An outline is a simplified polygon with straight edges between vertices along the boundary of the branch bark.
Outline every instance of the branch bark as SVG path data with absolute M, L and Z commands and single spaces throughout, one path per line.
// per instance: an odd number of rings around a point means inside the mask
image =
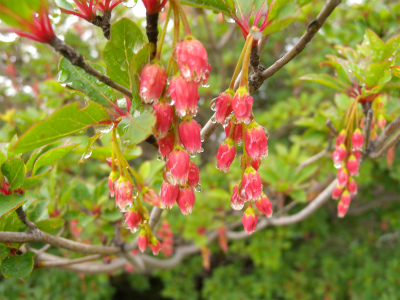
M 394 145 L 397 140 L 400 139 L 400 131 L 395 134 L 392 139 L 388 142 L 387 141 L 400 127 L 400 115 L 398 115 L 385 129 L 371 144 L 371 151 L 372 151 L 369 155 L 370 158 L 377 158 L 381 156 Z

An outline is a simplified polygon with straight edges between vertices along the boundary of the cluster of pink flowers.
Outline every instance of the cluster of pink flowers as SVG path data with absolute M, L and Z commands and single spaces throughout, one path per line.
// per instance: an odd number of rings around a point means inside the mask
M 162 241 L 161 246 L 161 250 L 165 257 L 168 257 L 172 255 L 173 251 L 173 233 L 169 222 L 165 220 L 161 223 L 161 227 L 159 231 L 158 232 L 158 237 L 163 240 Z
M 139 248 L 143 253 L 146 249 L 148 245 L 152 251 L 154 255 L 157 255 L 161 249 L 162 246 L 159 240 L 157 240 L 152 234 L 150 239 L 147 232 L 144 228 L 140 231 L 138 239 L 138 246 Z
M 364 142 L 364 137 L 360 129 L 358 127 L 349 137 L 345 128 L 339 133 L 336 139 L 336 149 L 333 151 L 332 156 L 335 166 L 339 168 L 337 175 L 338 182 L 333 191 L 332 196 L 333 199 L 340 199 L 337 209 L 339 217 L 344 217 L 348 210 L 352 198 L 357 192 L 357 184 L 354 178 L 358 173 L 361 156 L 360 150 L 362 149 Z
M 241 210 L 246 202 L 249 202 L 249 207 L 243 215 L 243 225 L 247 233 L 252 233 L 255 229 L 257 222 L 257 217 L 251 206 L 254 201 L 259 210 L 268 216 L 272 215 L 272 206 L 267 196 L 262 191 L 262 185 L 258 170 L 261 163 L 261 159 L 268 155 L 268 138 L 265 129 L 254 121 L 252 110 L 253 98 L 249 95 L 248 91 L 245 87 L 241 87 L 234 93 L 233 89 L 229 89 L 218 96 L 212 104 L 212 109 L 216 110 L 216 122 L 223 124 L 227 123 L 225 126 L 226 139 L 220 146 L 217 153 L 217 166 L 222 172 L 227 172 L 236 155 L 236 145 L 241 146 L 243 142 L 244 153 L 242 159 L 242 167 L 243 173 L 241 181 L 238 185 L 234 187 L 231 202 L 232 209 Z M 228 116 L 233 112 L 233 117 Z
M 176 46 L 175 55 L 180 71 L 172 77 L 167 88 L 167 75 L 165 70 L 157 60 L 152 61 L 144 66 L 140 74 L 140 80 L 139 95 L 145 103 L 152 103 L 157 120 L 154 133 L 159 145 L 159 152 L 162 158 L 166 159 L 166 165 L 163 172 L 164 181 L 162 185 L 160 194 L 162 207 L 171 208 L 176 201 L 183 214 L 191 214 L 195 199 L 194 190 L 199 188 L 200 181 L 198 168 L 190 157 L 202 152 L 201 143 L 200 126 L 193 118 L 198 110 L 197 105 L 199 98 L 198 88 L 201 83 L 207 83 L 210 70 L 207 57 L 207 52 L 200 42 L 189 35 Z M 170 95 L 170 101 L 166 95 L 166 91 Z

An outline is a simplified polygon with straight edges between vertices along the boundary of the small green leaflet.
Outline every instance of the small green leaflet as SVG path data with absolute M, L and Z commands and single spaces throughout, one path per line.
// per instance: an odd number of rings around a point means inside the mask
M 9 186 L 10 190 L 14 191 L 15 190 L 19 188 L 23 184 L 25 172 L 25 168 L 24 163 L 21 159 L 17 158 L 11 158 L 7 160 L 1 165 L 1 172 L 7 179 Z
M 18 194 L 4 195 L 0 194 L 0 217 L 9 212 L 16 209 L 22 205 L 25 201 L 25 196 L 23 195 Z
M 0 269 L 5 278 L 19 278 L 25 281 L 28 279 L 33 269 L 34 263 L 33 258 L 37 255 L 32 252 L 27 252 L 21 255 L 10 255 L 4 259 Z

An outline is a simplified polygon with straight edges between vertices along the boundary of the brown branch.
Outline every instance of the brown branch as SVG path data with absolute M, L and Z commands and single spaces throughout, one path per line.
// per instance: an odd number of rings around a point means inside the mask
M 28 219 L 26 214 L 22 207 L 23 206 L 21 206 L 16 209 L 16 212 L 21 222 L 27 226 L 28 230 L 27 232 L 29 233 L 34 231 L 37 230 L 37 225 L 29 220 Z
M 95 69 L 87 63 L 82 55 L 70 46 L 63 41 L 56 37 L 52 41 L 50 44 L 56 51 L 62 55 L 72 63 L 75 66 L 82 68 L 85 72 L 95 77 L 100 81 L 104 83 L 114 89 L 131 98 L 132 98 L 132 92 L 128 89 L 121 85 L 115 82 Z
M 372 128 L 373 114 L 374 113 L 372 109 L 369 109 L 366 115 L 366 118 L 364 126 L 365 145 L 365 150 L 363 154 L 363 159 L 368 156 L 370 149 L 370 141 Z
M 300 164 L 296 169 L 297 172 L 301 171 L 303 168 L 317 161 L 323 157 L 328 153 L 328 149 L 325 149 L 320 152 L 306 160 L 301 163 Z
M 393 145 L 399 137 L 399 132 L 397 132 L 395 136 L 390 140 L 388 144 L 387 143 L 385 147 L 385 143 L 400 127 L 400 115 L 398 115 L 384 130 L 378 137 L 378 138 L 373 141 L 370 146 L 372 152 L 368 156 L 372 158 L 377 158 L 384 154 L 390 147 L 386 147 L 389 143 Z
M 150 45 L 151 50 L 150 51 L 150 60 L 152 60 L 155 56 L 157 51 L 158 33 L 159 35 L 158 26 L 159 13 L 152 14 L 146 13 L 146 23 L 147 21 L 146 28 L 146 34 L 148 38 Z
M 75 259 L 64 259 L 60 260 L 44 261 L 39 261 L 37 265 L 37 267 L 41 268 L 46 267 L 58 267 L 76 264 L 87 262 L 99 259 L 103 257 L 104 256 L 97 254 L 96 254 L 84 257 Z
M 379 149 L 370 154 L 369 155 L 370 158 L 375 159 L 380 157 L 384 155 L 390 148 L 396 144 L 396 143 L 400 138 L 400 129 L 390 140 Z
M 92 24 L 101 28 L 103 32 L 103 35 L 107 38 L 105 39 L 110 40 L 110 36 L 111 22 L 110 24 L 111 16 L 111 12 L 105 12 L 102 16 L 98 15 L 93 19 L 91 21 Z
M 326 125 L 335 137 L 336 137 L 338 133 L 331 120 L 329 119 L 327 119 L 326 124 Z

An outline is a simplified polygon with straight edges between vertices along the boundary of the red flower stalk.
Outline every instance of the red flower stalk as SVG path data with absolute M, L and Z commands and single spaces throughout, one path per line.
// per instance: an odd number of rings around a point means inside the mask
M 347 151 L 346 146 L 342 143 L 333 151 L 332 156 L 333 160 L 335 164 L 339 164 L 344 160 L 347 155 Z
M 119 175 L 117 171 L 114 171 L 110 173 L 108 180 L 108 185 L 111 197 L 114 197 L 115 193 L 114 186 L 114 182 L 118 179 Z
M 174 147 L 174 142 L 175 140 L 174 133 L 172 132 L 167 135 L 167 136 L 163 138 L 158 140 L 159 150 L 158 150 L 162 158 L 168 158 L 169 155 L 172 151 Z
M 244 229 L 248 234 L 252 234 L 255 230 L 257 225 L 257 217 L 253 208 L 249 206 L 246 210 L 243 215 L 242 221 Z
M 252 167 L 247 167 L 243 175 L 242 180 L 239 187 L 239 197 L 246 201 L 255 200 L 260 198 L 262 193 L 262 187 L 261 180 L 257 171 Z
M 202 81 L 205 85 L 208 81 L 209 73 L 211 69 L 210 64 L 208 64 L 207 53 L 201 42 L 191 36 L 188 36 L 182 41 L 177 44 L 176 49 L 176 56 L 180 71 L 183 77 L 187 80 L 193 80 L 198 83 Z
M 212 109 L 216 111 L 216 122 L 221 123 L 219 124 L 224 124 L 225 120 L 232 112 L 232 105 L 231 105 L 234 94 L 233 90 L 232 89 L 228 89 L 228 90 L 220 94 L 217 98 L 213 100 Z
M 166 165 L 168 172 L 171 176 L 172 182 L 170 183 L 176 184 L 185 185 L 188 179 L 189 165 L 189 154 L 179 146 L 176 146 L 169 156 L 168 161 Z
M 141 229 L 140 234 L 139 232 L 138 242 L 138 246 L 142 253 L 146 250 L 147 246 L 149 241 L 148 240 L 147 233 L 145 229 Z
M 164 181 L 161 187 L 161 193 L 160 191 L 161 197 L 161 201 L 164 205 L 165 207 L 170 209 L 178 198 L 179 190 L 179 189 L 178 185 L 172 185 Z
M 146 64 L 142 69 L 140 75 L 140 81 L 139 94 L 145 103 L 149 103 L 158 99 L 161 95 L 163 91 L 166 84 L 166 80 L 167 76 L 166 71 L 159 63 L 155 62 L 151 62 Z
M 128 207 L 132 204 L 132 195 L 133 187 L 131 183 L 123 176 L 122 175 L 114 185 L 115 197 L 116 204 L 117 206 L 121 212 L 125 212 Z
M 197 185 L 200 184 L 200 180 L 199 169 L 197 165 L 192 161 L 190 161 L 189 164 L 188 182 L 188 183 L 191 187 L 192 185 L 192 187 Z
M 259 125 L 254 121 L 249 124 L 245 134 L 245 148 L 248 155 L 252 158 L 256 158 L 260 159 L 268 155 L 268 139 L 265 132 L 264 128 Z
M 268 217 L 271 217 L 273 212 L 273 208 L 271 203 L 268 197 L 263 193 L 261 198 L 256 200 L 255 203 L 256 206 L 258 210 L 259 210 L 263 213 Z
M 122 0 L 99 0 L 99 8 L 98 8 L 103 14 L 107 12 L 111 12 L 116 6 L 123 2 Z
M 132 233 L 136 232 L 141 221 L 142 220 L 140 212 L 135 206 L 132 206 L 128 212 L 126 212 L 125 217 L 126 224 L 129 228 Z
M 155 14 L 160 12 L 166 4 L 167 0 L 142 0 L 143 3 L 146 9 L 147 14 Z
M 185 187 L 180 188 L 177 200 L 177 203 L 182 213 L 182 214 L 187 215 L 192 213 L 193 207 L 195 200 L 195 195 L 192 187 L 188 186 L 183 186 Z
M 194 155 L 201 152 L 201 134 L 200 136 L 201 127 L 198 123 L 191 118 L 189 117 L 185 117 L 179 126 L 179 135 L 182 143 L 188 152 L 192 155 Z
M 233 124 L 234 127 L 232 136 L 230 136 L 230 132 L 232 124 L 232 120 L 230 117 L 229 120 L 228 125 L 224 127 L 225 132 L 226 134 L 226 138 L 230 138 L 234 140 L 235 144 L 239 144 L 242 142 L 243 132 L 242 134 L 243 128 L 243 124 L 241 123 L 237 124 Z
M 157 122 L 156 120 L 156 125 L 154 129 L 154 135 L 159 139 L 164 138 L 167 134 L 170 128 L 174 118 L 174 111 L 173 107 L 169 104 L 165 102 L 158 102 L 153 104 L 153 109 L 155 110 L 156 116 Z
M 353 132 L 352 137 L 352 147 L 356 150 L 361 150 L 362 147 L 364 142 L 364 136 L 359 128 L 358 128 Z
M 182 118 L 187 115 L 189 116 L 193 116 L 198 112 L 197 103 L 199 99 L 198 86 L 196 82 L 192 81 L 188 81 L 179 75 L 171 79 L 170 85 L 168 91 L 173 101 L 176 108 L 176 114 Z
M 8 23 L 12 26 L 17 28 L 7 28 L 3 31 L 11 32 L 20 35 L 18 36 L 26 37 L 35 41 L 42 43 L 46 43 L 50 44 L 56 36 L 52 28 L 49 17 L 48 5 L 47 1 L 42 1 L 38 10 L 34 9 L 30 6 L 22 4 L 22 8 L 15 4 L 15 6 L 11 6 L 10 4 L 0 4 L 0 10 L 2 15 L 7 17 L 6 18 L 2 18 L 4 22 Z M 31 16 L 27 18 L 22 18 L 19 13 L 20 13 L 20 9 L 31 9 Z
M 238 192 L 238 185 L 236 185 L 233 190 L 231 200 L 231 205 L 232 209 L 237 210 L 241 210 L 243 208 L 244 204 L 244 200 L 240 198 L 239 199 Z
M 218 168 L 225 173 L 228 172 L 229 168 L 233 161 L 235 157 L 236 153 L 236 148 L 232 139 L 228 138 L 220 145 L 216 156 L 217 160 Z
M 242 122 L 246 124 L 250 124 L 250 118 L 252 109 L 253 99 L 249 94 L 246 88 L 242 87 L 240 87 L 236 92 L 236 93 L 233 98 L 232 103 L 232 108 L 236 118 L 237 123 L 238 122 Z

